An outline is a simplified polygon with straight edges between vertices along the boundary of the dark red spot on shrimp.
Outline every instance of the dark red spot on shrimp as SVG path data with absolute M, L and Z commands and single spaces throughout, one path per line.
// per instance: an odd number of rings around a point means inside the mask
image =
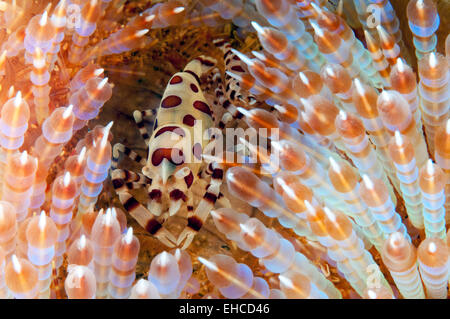
M 160 202 L 162 197 L 162 193 L 161 191 L 157 189 L 153 189 L 148 195 L 151 200 L 154 200 Z
M 113 179 L 112 182 L 114 189 L 119 189 L 124 186 L 125 182 L 121 179 Z
M 205 194 L 203 198 L 204 198 L 204 199 L 212 204 L 214 204 L 217 200 L 217 196 L 215 194 L 208 192 L 206 193 Z
M 166 132 L 172 132 L 179 135 L 179 136 L 183 137 L 185 136 L 185 132 L 180 127 L 176 126 L 165 126 L 167 127 L 163 127 L 160 129 L 158 131 L 155 135 L 155 138 L 161 135 Z
M 184 156 L 183 151 L 177 148 L 158 148 L 153 152 L 151 161 L 154 166 L 159 166 L 164 159 L 166 159 L 170 162 L 175 165 L 180 165 L 184 163 Z
M 130 197 L 123 205 L 126 210 L 126 211 L 131 212 L 135 209 L 140 205 L 138 201 L 133 197 Z
M 212 112 L 208 105 L 205 102 L 201 101 L 195 101 L 193 104 L 194 108 L 202 112 L 211 116 L 212 114 Z
M 177 75 L 175 76 L 170 80 L 170 84 L 172 85 L 182 83 L 183 81 L 182 77 Z
M 183 124 L 193 127 L 195 124 L 196 118 L 191 115 L 188 114 L 183 117 Z
M 198 87 L 194 84 L 191 83 L 190 86 L 191 90 L 196 93 L 200 91 L 199 90 Z
M 246 71 L 240 66 L 239 65 L 231 67 L 231 70 L 238 72 L 244 73 Z
M 213 171 L 212 178 L 215 179 L 219 179 L 219 180 L 223 179 L 223 170 L 221 169 L 214 169 Z
M 155 219 L 150 219 L 145 227 L 146 231 L 153 235 L 157 233 L 159 229 L 163 228 L 162 227 L 161 223 L 160 223 Z
M 165 97 L 161 104 L 161 107 L 166 108 L 171 108 L 176 107 L 182 103 L 182 99 L 178 96 L 174 95 L 170 95 L 170 96 Z
M 187 226 L 197 232 L 201 229 L 203 223 L 202 220 L 195 216 L 191 216 L 193 217 L 188 218 L 188 224 Z
M 188 176 L 187 174 L 186 178 L 185 176 L 184 179 L 188 189 L 192 184 L 194 180 L 194 177 L 192 172 L 190 172 Z
M 171 191 L 169 197 L 170 195 L 170 199 L 176 201 L 182 199 L 184 201 L 186 201 L 186 196 L 182 191 L 178 189 L 175 189 Z
M 124 147 L 124 154 L 128 156 L 130 155 L 131 151 L 131 149 L 127 147 Z

